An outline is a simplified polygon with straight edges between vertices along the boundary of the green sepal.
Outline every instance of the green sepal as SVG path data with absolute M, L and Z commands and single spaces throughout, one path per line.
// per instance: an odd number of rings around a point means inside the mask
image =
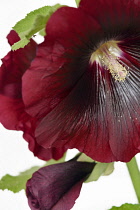
M 117 207 L 113 207 L 109 210 L 140 210 L 140 204 L 126 204 L 128 203 L 121 205 L 123 206 Z
M 47 166 L 51 165 L 65 162 L 66 154 L 65 152 L 63 156 L 63 157 L 58 160 L 50 159 L 48 162 L 47 160 L 46 164 L 42 167 Z
M 75 0 L 77 7 L 78 7 L 81 0 Z
M 82 162 L 91 162 L 95 161 L 86 155 L 87 154 L 82 153 L 80 154 L 79 155 L 79 156 L 77 160 L 77 161 Z
M 85 183 L 92 182 L 92 181 L 96 181 L 98 180 L 100 176 L 106 176 L 111 174 L 114 170 L 114 165 L 113 161 L 112 163 L 101 163 L 97 162 L 93 170 L 90 175 L 86 180 Z
M 94 168 L 93 169 L 93 170 L 89 176 L 85 181 L 85 183 L 92 182 L 92 181 L 96 181 L 98 180 L 100 176 L 106 176 L 111 174 L 114 170 L 114 162 L 110 163 L 102 163 L 94 161 L 94 160 L 86 155 L 87 154 L 81 153 L 77 159 L 77 161 L 84 162 L 95 162 L 96 164 Z
M 22 172 L 17 176 L 12 176 L 8 174 L 4 175 L 0 181 L 0 189 L 3 190 L 7 189 L 15 193 L 16 193 L 26 188 L 26 184 L 27 180 L 31 178 L 33 173 L 41 168 L 45 166 L 49 166 L 49 165 L 61 163 L 65 161 L 66 153 L 65 153 L 63 157 L 61 159 L 57 160 L 52 159 L 48 161 L 47 162 L 46 164 L 40 167 L 41 166 L 35 166 L 23 172 Z
M 13 45 L 12 48 L 12 50 L 16 50 L 20 48 L 23 48 L 29 41 L 32 36 L 38 32 L 42 31 L 42 29 L 45 33 L 45 30 L 46 24 L 50 17 L 56 10 L 62 6 L 63 5 L 57 4 L 53 6 L 45 6 L 36 10 L 33 11 L 28 14 L 27 15 L 25 18 L 16 23 L 16 24 L 13 28 L 18 34 L 21 40 Z M 45 35 L 44 32 L 43 34 Z

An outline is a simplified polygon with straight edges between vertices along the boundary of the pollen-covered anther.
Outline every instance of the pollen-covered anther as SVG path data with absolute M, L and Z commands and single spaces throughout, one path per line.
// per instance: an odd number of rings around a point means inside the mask
M 121 64 L 119 57 L 121 56 L 121 51 L 117 45 L 117 42 L 115 41 L 110 41 L 103 44 L 93 53 L 92 54 L 90 58 L 90 64 L 92 64 L 94 62 L 98 63 L 100 66 L 104 67 L 105 70 L 109 70 L 109 71 L 114 79 L 117 81 L 125 81 L 126 77 L 127 77 L 129 72 L 128 71 L 125 66 Z
M 103 56 L 103 58 L 101 60 L 101 65 L 104 66 L 105 69 L 109 70 L 109 71 L 115 80 L 119 81 L 123 81 L 125 80 L 127 75 L 128 75 L 128 72 L 124 66 L 120 63 L 119 62 L 118 58 L 114 55 L 110 54 L 107 56 L 108 55 Z

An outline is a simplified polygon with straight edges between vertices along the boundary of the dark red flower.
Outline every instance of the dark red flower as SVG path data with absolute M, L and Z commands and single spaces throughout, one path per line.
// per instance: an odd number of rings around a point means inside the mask
M 32 40 L 25 48 L 14 51 L 10 51 L 2 60 L 3 64 L 0 68 L 0 121 L 7 129 L 16 130 L 20 130 L 24 132 L 23 136 L 29 144 L 29 149 L 33 152 L 36 157 L 37 155 L 40 159 L 47 160 L 53 158 L 58 159 L 62 156 L 65 150 L 63 147 L 57 149 L 53 147 L 49 149 L 46 149 L 39 145 L 36 141 L 34 132 L 39 122 L 35 117 L 31 117 L 28 113 L 26 113 L 24 104 L 22 98 L 22 77 L 25 72 L 30 65 L 36 54 L 37 44 Z M 18 41 L 19 39 L 15 31 L 11 31 L 7 38 L 10 44 L 11 45 Z
M 37 55 L 30 68 L 26 72 L 23 78 L 23 97 L 28 113 L 41 120 L 40 124 L 37 126 L 36 133 L 37 142 L 45 148 L 54 146 L 57 147 L 76 148 L 96 160 L 102 162 L 119 161 L 129 161 L 136 153 L 140 152 L 140 110 L 139 106 L 140 94 L 140 28 L 140 1 L 128 0 L 81 0 L 79 8 L 63 7 L 57 10 L 50 18 L 46 29 L 47 35 L 44 42 L 39 45 Z
M 85 179 L 92 171 L 95 165 L 95 163 L 82 162 L 78 162 L 74 160 L 67 162 L 48 166 L 40 169 L 36 172 L 35 172 L 30 180 L 28 180 L 27 184 L 26 193 L 28 198 L 28 202 L 31 209 L 32 210 L 70 210 L 73 206 L 75 204 L 75 200 L 78 198 L 82 185 L 82 184 Z

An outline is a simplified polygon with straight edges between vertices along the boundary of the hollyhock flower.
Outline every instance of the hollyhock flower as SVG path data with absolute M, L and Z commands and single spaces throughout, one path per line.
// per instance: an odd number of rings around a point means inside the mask
M 74 160 L 71 160 L 71 161 L 63 163 L 47 166 L 40 169 L 36 172 L 35 172 L 30 180 L 28 180 L 26 187 L 26 193 L 28 198 L 28 202 L 31 209 L 32 210 L 66 210 L 70 210 L 73 206 L 75 202 L 75 201 L 79 195 L 82 185 L 82 184 L 86 178 L 92 171 L 95 165 L 95 163 L 82 162 L 78 162 Z
M 45 41 L 39 45 L 37 55 L 30 68 L 28 69 L 23 77 L 23 98 L 27 112 L 41 121 L 37 127 L 35 133 L 38 144 L 45 148 L 65 146 L 67 148 L 76 148 L 80 151 L 83 152 L 95 160 L 103 162 L 119 161 L 129 161 L 136 153 L 140 152 L 140 110 L 139 106 L 140 92 L 140 27 L 140 1 L 130 0 L 81 0 L 79 8 L 63 7 L 57 10 L 51 17 L 46 27 L 46 34 Z
M 0 68 L 0 121 L 4 126 L 6 128 L 12 130 L 20 130 L 24 132 L 23 136 L 29 144 L 29 149 L 33 152 L 36 157 L 37 155 L 40 159 L 47 160 L 53 158 L 58 159 L 62 156 L 64 152 L 64 148 L 57 148 L 46 149 L 39 145 L 36 141 L 34 133 L 36 127 L 38 123 L 39 123 L 35 117 L 31 117 L 26 113 L 24 104 L 22 98 L 22 77 L 25 72 L 29 67 L 31 62 L 35 57 L 36 53 L 37 44 L 32 40 L 25 48 L 14 51 L 10 51 L 2 60 L 3 64 Z M 11 45 L 18 41 L 19 39 L 15 31 L 11 31 L 7 38 L 10 44 Z

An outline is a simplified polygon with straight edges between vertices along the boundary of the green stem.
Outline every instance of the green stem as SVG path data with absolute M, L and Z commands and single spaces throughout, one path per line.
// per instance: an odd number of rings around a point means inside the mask
M 135 156 L 130 162 L 126 163 L 131 179 L 131 180 L 133 184 L 134 189 L 139 203 L 140 203 L 140 173 L 136 160 Z

